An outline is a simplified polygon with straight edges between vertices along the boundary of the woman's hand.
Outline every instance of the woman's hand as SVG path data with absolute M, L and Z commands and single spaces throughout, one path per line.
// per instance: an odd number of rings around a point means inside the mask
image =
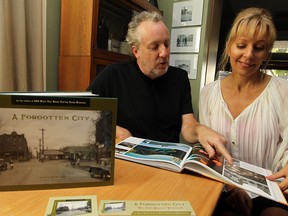
M 229 164 L 233 165 L 233 160 L 227 149 L 226 150 L 227 141 L 225 137 L 213 130 L 203 125 L 198 124 L 197 129 L 198 139 L 207 152 L 209 156 L 209 158 L 213 158 L 215 157 L 222 156 L 227 160 Z
M 225 137 L 222 135 L 213 130 L 212 129 L 200 124 L 195 118 L 193 114 L 189 113 L 191 114 L 186 114 L 182 115 L 182 126 L 181 131 L 183 136 L 186 141 L 190 143 L 194 143 L 198 141 L 200 142 L 207 152 L 209 156 L 209 158 L 212 158 L 217 157 L 222 155 L 227 160 L 229 164 L 233 165 L 233 161 L 232 156 L 231 156 L 226 148 L 227 141 Z
M 252 206 L 253 208 L 252 200 L 245 190 L 238 188 L 234 188 L 229 191 L 229 188 L 228 190 L 228 194 L 229 194 L 226 200 L 227 204 L 235 211 L 240 212 L 245 215 L 250 216 L 251 214 Z
M 280 188 L 287 197 L 288 195 L 288 164 L 286 164 L 281 170 L 271 175 L 266 177 L 268 180 L 275 181 L 280 178 L 284 178 L 284 180 L 279 183 L 279 186 Z

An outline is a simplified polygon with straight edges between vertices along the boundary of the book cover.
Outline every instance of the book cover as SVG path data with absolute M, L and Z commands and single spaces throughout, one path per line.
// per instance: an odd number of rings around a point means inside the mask
M 95 195 L 90 195 L 92 196 L 85 195 L 87 196 L 74 196 L 50 197 L 48 203 L 45 214 L 45 216 L 56 216 L 60 215 L 79 216 L 98 216 L 97 200 L 97 196 Z
M 116 118 L 117 112 L 117 99 L 113 98 L 101 98 L 93 96 L 86 96 L 84 97 L 61 94 L 52 96 L 25 94 L 26 93 L 18 94 L 8 93 L 10 94 L 0 94 L 0 161 L 4 167 L 1 172 L 0 185 L 0 190 L 48 189 L 53 188 L 99 186 L 102 185 L 111 185 L 114 181 L 114 162 Z
M 141 200 L 102 200 L 101 199 L 99 207 L 99 216 L 131 216 L 135 215 L 140 216 L 146 216 L 148 215 L 153 216 L 157 215 L 166 216 L 194 216 L 196 215 L 192 207 L 188 201 L 167 201 Z

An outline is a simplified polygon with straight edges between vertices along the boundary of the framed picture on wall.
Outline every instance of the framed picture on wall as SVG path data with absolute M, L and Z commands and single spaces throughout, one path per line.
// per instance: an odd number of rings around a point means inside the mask
M 198 54 L 171 54 L 170 57 L 170 65 L 186 70 L 188 74 L 188 78 L 191 79 L 196 79 L 197 75 L 198 56 Z
M 171 30 L 171 52 L 199 52 L 200 42 L 201 27 L 186 27 L 184 28 L 175 28 Z
M 191 26 L 196 25 L 200 25 L 203 23 L 202 22 L 203 0 L 189 0 L 191 1 L 187 1 L 175 2 L 173 5 L 173 12 L 172 27 Z

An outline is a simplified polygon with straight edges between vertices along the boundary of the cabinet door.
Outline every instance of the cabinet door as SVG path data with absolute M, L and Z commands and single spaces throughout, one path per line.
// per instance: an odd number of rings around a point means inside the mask
M 61 91 L 84 91 L 95 77 L 99 74 L 103 67 L 115 62 L 120 62 L 130 60 L 131 56 L 125 54 L 121 54 L 120 46 L 110 51 L 97 48 L 97 33 L 99 20 L 104 17 L 110 30 L 111 36 L 117 44 L 121 44 L 124 41 L 127 30 L 127 25 L 133 15 L 138 12 L 145 10 L 159 10 L 144 0 L 61 0 L 61 19 L 60 42 L 59 74 L 58 79 L 58 89 Z
M 96 0 L 94 3 L 95 10 L 93 22 L 93 37 L 92 41 L 93 53 L 93 57 L 98 54 L 103 51 L 111 51 L 111 53 L 115 53 L 128 54 L 120 47 L 125 47 L 125 40 L 128 28 L 128 24 L 133 16 L 144 10 L 155 11 L 161 13 L 160 11 L 146 0 Z M 110 54 L 104 52 L 101 56 L 101 58 L 110 59 Z M 108 47 L 108 38 L 110 42 L 110 50 Z M 104 28 L 101 27 L 104 26 Z
M 61 0 L 61 19 L 60 42 L 60 49 L 58 81 L 58 89 L 61 91 L 82 91 L 86 90 L 90 82 L 91 57 L 92 51 L 91 52 L 92 34 L 93 12 L 93 0 Z

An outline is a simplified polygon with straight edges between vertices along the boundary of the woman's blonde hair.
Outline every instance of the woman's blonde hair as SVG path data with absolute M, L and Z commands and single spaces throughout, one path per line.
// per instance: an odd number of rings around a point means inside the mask
M 229 33 L 227 37 L 224 51 L 222 54 L 221 60 L 219 64 L 219 70 L 226 71 L 226 66 L 229 60 L 229 56 L 228 53 L 231 45 L 239 35 L 244 35 L 249 38 L 253 38 L 254 37 L 256 30 L 259 37 L 267 37 L 267 47 L 269 53 L 273 47 L 274 43 L 276 39 L 276 31 L 271 14 L 265 9 L 252 7 L 243 10 L 238 14 L 233 23 Z

